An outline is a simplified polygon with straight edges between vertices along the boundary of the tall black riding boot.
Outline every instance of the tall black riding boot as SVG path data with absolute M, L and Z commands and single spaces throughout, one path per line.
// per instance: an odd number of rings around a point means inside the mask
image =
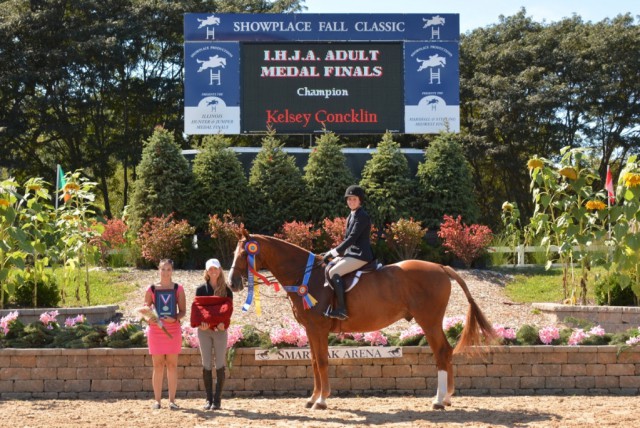
M 203 377 L 204 385 L 206 393 L 206 402 L 203 410 L 208 410 L 212 409 L 213 405 L 213 385 L 212 370 L 204 369 L 203 367 Z
M 221 399 L 222 391 L 225 381 L 225 368 L 223 367 L 216 370 L 216 378 L 215 393 L 213 398 L 213 402 L 212 409 L 221 409 Z
M 334 310 L 330 311 L 327 315 L 332 318 L 343 320 L 347 319 L 348 317 L 345 305 L 345 286 L 344 281 L 340 275 L 334 274 L 331 279 L 334 289 L 336 296 L 337 302 L 337 306 Z

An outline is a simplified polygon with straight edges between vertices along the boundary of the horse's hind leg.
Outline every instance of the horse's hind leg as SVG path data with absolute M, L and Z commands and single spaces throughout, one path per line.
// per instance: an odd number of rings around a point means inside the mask
M 451 346 L 448 342 L 442 328 L 440 326 L 429 329 L 423 328 L 427 340 L 433 352 L 438 372 L 438 385 L 436 395 L 433 401 L 433 409 L 444 409 L 445 406 L 451 406 L 451 397 L 454 391 L 454 383 L 452 363 L 452 356 L 453 350 Z

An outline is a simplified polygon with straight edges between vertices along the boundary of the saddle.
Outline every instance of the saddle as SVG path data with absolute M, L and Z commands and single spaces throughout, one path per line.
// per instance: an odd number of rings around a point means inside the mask
M 357 270 L 342 276 L 345 283 L 345 293 L 348 292 L 356 286 L 360 278 L 363 274 L 376 271 L 382 268 L 384 266 L 376 260 L 378 259 L 374 259 L 368 263 Z M 334 265 L 333 261 L 327 264 L 325 271 L 325 282 L 324 286 L 333 289 L 333 287 L 329 279 L 329 269 Z

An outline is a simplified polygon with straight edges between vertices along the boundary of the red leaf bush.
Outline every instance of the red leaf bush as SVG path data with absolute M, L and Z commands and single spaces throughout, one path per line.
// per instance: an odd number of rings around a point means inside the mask
M 443 241 L 443 246 L 463 261 L 466 267 L 471 266 L 471 263 L 482 254 L 493 239 L 493 235 L 491 229 L 487 226 L 475 224 L 469 225 L 463 224 L 460 216 L 455 219 L 449 215 L 444 215 L 444 221 L 441 225 L 438 235 Z
M 167 258 L 175 258 L 179 255 L 186 252 L 186 247 L 185 238 L 194 233 L 195 229 L 185 220 L 178 221 L 173 219 L 173 213 L 167 216 L 153 217 L 142 226 L 138 234 L 138 243 L 141 248 L 143 258 L 156 264 L 162 259 Z

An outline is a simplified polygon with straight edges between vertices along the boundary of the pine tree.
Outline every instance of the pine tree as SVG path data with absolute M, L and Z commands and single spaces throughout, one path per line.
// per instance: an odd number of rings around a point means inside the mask
M 245 220 L 251 199 L 249 190 L 248 181 L 237 155 L 230 147 L 230 140 L 220 135 L 204 137 L 202 147 L 193 162 L 193 171 L 195 178 L 198 203 L 195 226 L 201 231 L 206 231 L 210 215 L 217 214 L 222 217 L 228 210 L 234 217 L 238 216 Z
M 457 142 L 455 134 L 443 133 L 436 138 L 426 150 L 424 162 L 419 164 L 417 174 L 421 219 L 424 226 L 431 228 L 438 228 L 446 214 L 456 218 L 459 214 L 467 225 L 478 221 L 479 209 L 474 190 L 471 168 L 464 156 L 462 146 Z
M 414 194 L 414 184 L 410 177 L 410 172 L 407 159 L 400 150 L 400 145 L 393 140 L 393 136 L 390 132 L 386 132 L 371 159 L 365 164 L 360 184 L 365 190 L 368 202 L 367 209 L 375 224 L 382 227 L 389 223 L 409 216 Z
M 188 162 L 181 153 L 179 147 L 171 133 L 161 127 L 157 127 L 151 137 L 145 142 L 141 161 L 137 168 L 138 177 L 135 183 L 131 204 L 129 210 L 129 223 L 133 230 L 137 231 L 150 217 L 175 213 L 175 219 L 186 219 L 192 221 L 194 181 Z
M 355 182 L 354 178 L 346 164 L 346 156 L 342 153 L 338 138 L 333 132 L 327 132 L 316 140 L 316 145 L 310 154 L 308 162 L 304 169 L 304 177 L 309 205 L 313 208 L 309 214 L 309 219 L 317 223 L 326 218 L 332 219 L 336 217 L 344 216 L 347 210 L 343 197 L 346 188 Z
M 255 224 L 259 232 L 272 233 L 278 230 L 285 221 L 300 220 L 305 220 L 306 215 L 305 190 L 301 172 L 296 165 L 294 157 L 288 154 L 282 149 L 283 145 L 275 136 L 275 131 L 271 131 L 262 139 L 262 147 L 253 162 L 250 172 L 249 185 L 255 196 L 255 208 L 256 215 Z

